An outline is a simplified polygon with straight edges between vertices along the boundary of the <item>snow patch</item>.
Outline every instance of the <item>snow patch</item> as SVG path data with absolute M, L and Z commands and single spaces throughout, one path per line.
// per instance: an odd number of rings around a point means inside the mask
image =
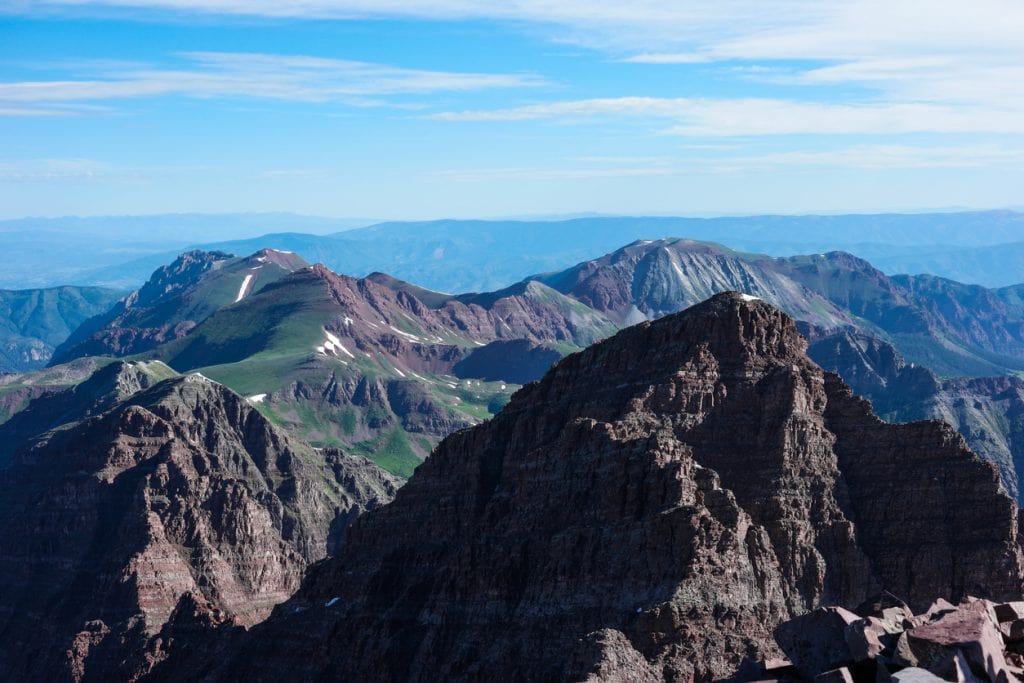
M 421 340 L 418 336 L 401 330 L 393 326 L 389 325 L 389 328 L 395 332 L 411 340 L 416 342 L 420 342 Z
M 350 358 L 354 359 L 355 357 L 341 342 L 337 336 L 325 330 L 328 340 L 325 344 L 325 346 L 336 353 L 339 350 Z
M 352 318 L 345 316 L 347 317 L 344 317 L 343 321 L 346 326 L 348 326 L 352 325 L 354 321 L 353 320 Z
M 258 394 L 247 397 L 248 401 L 255 404 L 262 403 L 266 400 L 268 394 L 262 393 L 263 394 Z
M 406 377 L 405 373 L 400 370 L 396 367 L 392 366 L 392 368 L 398 375 L 402 377 Z
M 761 299 L 759 297 L 744 293 L 740 293 L 740 297 L 744 302 L 758 301 Z
M 340 599 L 339 597 L 334 597 L 325 603 L 325 607 L 330 607 L 337 603 Z
M 236 303 L 242 300 L 244 296 L 245 296 L 254 276 L 252 273 L 246 275 L 241 285 L 235 300 Z
M 485 344 L 474 340 L 473 343 L 478 346 L 481 347 L 485 346 Z

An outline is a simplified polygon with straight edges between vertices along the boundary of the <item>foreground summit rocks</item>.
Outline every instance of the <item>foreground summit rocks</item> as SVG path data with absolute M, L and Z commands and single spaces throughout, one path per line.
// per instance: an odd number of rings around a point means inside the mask
M 708 680 L 728 677 L 784 655 L 774 637 L 777 625 L 826 604 L 853 608 L 883 589 L 905 598 L 910 610 L 925 610 L 939 597 L 957 602 L 967 594 L 997 600 L 1021 599 L 1022 556 L 1018 543 L 1017 506 L 1001 489 L 997 471 L 968 450 L 962 438 L 942 422 L 885 425 L 837 379 L 809 361 L 793 320 L 770 305 L 730 292 L 657 322 L 640 324 L 559 363 L 540 382 L 526 386 L 493 421 L 449 436 L 388 505 L 359 517 L 338 554 L 310 568 L 298 593 L 256 628 L 204 627 L 186 616 L 169 624 L 166 659 L 153 670 L 153 678 L 235 680 Z
M 952 681 L 958 683 L 969 681 L 1011 682 L 1024 679 L 1024 602 L 997 603 L 968 596 L 956 606 L 941 598 L 917 615 L 894 596 L 884 595 L 875 600 L 869 600 L 852 612 L 840 607 L 821 608 L 780 625 L 776 631 L 777 640 L 791 660 L 777 660 L 763 665 L 765 677 L 786 679 L 799 676 L 806 680 L 825 681 Z

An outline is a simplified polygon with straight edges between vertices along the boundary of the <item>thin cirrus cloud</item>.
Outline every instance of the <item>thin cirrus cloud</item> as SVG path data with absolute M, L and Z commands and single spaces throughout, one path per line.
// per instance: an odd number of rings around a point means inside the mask
M 602 158 L 599 163 L 565 167 L 516 167 L 443 171 L 438 175 L 453 181 L 470 183 L 503 180 L 543 181 L 686 176 L 716 174 L 740 174 L 752 172 L 777 171 L 812 172 L 834 169 L 890 170 L 899 169 L 965 169 L 1015 167 L 1024 162 L 1024 148 L 1011 149 L 992 145 L 973 145 L 922 147 L 907 145 L 857 145 L 832 150 L 810 151 L 801 150 L 755 154 L 696 156 L 685 159 L 661 159 L 656 163 L 638 159 L 621 158 L 620 163 L 605 164 Z M 578 162 L 591 161 L 585 157 L 570 160 Z
M 738 63 L 746 65 L 742 78 L 774 84 L 834 89 L 814 97 L 821 102 L 851 102 L 850 86 L 859 90 L 853 97 L 898 105 L 941 104 L 997 109 L 1019 116 L 1024 110 L 1024 6 L 1019 0 L 976 0 L 970 4 L 913 0 L 775 0 L 767 12 L 764 3 L 751 0 L 636 0 L 626 3 L 614 0 L 278 0 L 11 0 L 3 11 L 18 13 L 80 11 L 109 8 L 172 12 L 187 15 L 238 15 L 296 19 L 411 18 L 421 20 L 487 20 L 508 22 L 509 26 L 539 27 L 550 40 L 584 45 L 611 53 L 612 61 L 663 67 Z M 200 96 L 210 91 L 243 91 L 254 96 L 308 99 L 377 94 L 355 66 L 341 62 L 333 67 L 350 73 L 340 81 L 320 78 L 324 64 L 284 65 L 300 71 L 298 82 L 281 82 L 275 69 L 264 82 L 222 74 L 199 73 L 194 86 Z M 377 73 L 377 83 L 412 89 L 417 82 L 425 87 L 516 87 L 540 80 L 520 75 L 442 74 L 427 72 Z M 141 90 L 158 86 L 145 76 L 133 85 Z M 173 89 L 176 74 L 166 74 L 171 82 L 163 86 Z M 781 72 L 772 66 L 787 65 Z
M 661 121 L 661 132 L 684 136 L 719 137 L 812 134 L 848 135 L 886 133 L 1024 133 L 1024 120 L 1017 111 L 948 106 L 924 103 L 837 104 L 762 98 L 727 99 L 623 97 L 562 101 L 502 109 L 444 112 L 428 115 L 433 120 L 464 122 L 495 122 L 550 120 L 583 122 L 598 117 L 634 117 Z
M 419 70 L 355 61 L 306 56 L 216 52 L 190 52 L 178 56 L 185 62 L 177 68 L 147 68 L 136 66 L 111 68 L 100 63 L 92 77 L 80 79 L 8 82 L 0 83 L 0 115 L 55 115 L 80 110 L 91 102 L 172 95 L 199 98 L 225 98 L 236 97 L 312 103 L 342 102 L 349 105 L 379 106 L 387 103 L 386 97 L 401 95 L 419 95 L 442 92 L 463 92 L 490 89 L 537 87 L 545 80 L 530 74 L 496 74 Z

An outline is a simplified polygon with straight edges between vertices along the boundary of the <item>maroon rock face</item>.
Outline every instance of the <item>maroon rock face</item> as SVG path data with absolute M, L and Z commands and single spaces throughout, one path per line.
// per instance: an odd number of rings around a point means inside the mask
M 504 411 L 487 424 L 450 435 L 389 504 L 360 518 L 340 554 L 312 568 L 297 595 L 251 632 L 204 639 L 202 650 L 174 649 L 155 675 L 174 679 L 204 675 L 230 679 L 577 679 L 581 678 L 704 680 L 732 675 L 744 660 L 779 656 L 771 631 L 781 622 L 826 603 L 856 607 L 883 588 L 925 608 L 937 596 L 958 597 L 968 590 L 990 597 L 1020 596 L 1021 568 L 1015 504 L 1001 492 L 995 470 L 975 457 L 952 430 L 936 422 L 895 426 L 882 423 L 835 378 L 810 362 L 793 321 L 769 305 L 725 293 L 678 315 L 636 326 L 557 364 L 542 381 L 518 392 Z
M 296 590 L 305 568 L 344 541 L 346 527 L 361 512 L 393 497 L 396 481 L 367 460 L 329 450 L 317 451 L 279 431 L 241 397 L 195 374 L 136 390 L 81 422 L 43 435 L 0 467 L 0 570 L 5 578 L 0 584 L 0 669 L 9 680 L 127 680 L 147 670 L 161 655 L 158 633 L 175 614 L 184 633 L 192 623 L 254 625 Z M 109 376 L 115 365 L 100 372 L 108 385 L 122 385 Z

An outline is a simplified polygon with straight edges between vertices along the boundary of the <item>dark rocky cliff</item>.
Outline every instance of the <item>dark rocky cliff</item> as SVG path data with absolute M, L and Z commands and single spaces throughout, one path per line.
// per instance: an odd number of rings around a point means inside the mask
M 1006 491 L 1020 502 L 1024 502 L 1024 495 L 1020 483 L 1024 465 L 1024 379 L 1008 376 L 941 379 L 928 368 L 906 362 L 892 346 L 881 340 L 852 332 L 840 332 L 814 338 L 809 349 L 810 356 L 824 368 L 839 373 L 855 393 L 870 399 L 875 413 L 884 419 L 894 422 L 929 419 L 942 420 L 957 429 L 974 452 L 998 466 Z
M 956 432 L 938 421 L 895 426 L 883 423 L 839 381 L 810 361 L 792 319 L 766 304 L 730 292 L 657 322 L 640 324 L 559 363 L 538 383 L 526 386 L 493 421 L 449 436 L 400 491 L 393 503 L 359 518 L 339 554 L 311 568 L 298 594 L 249 632 L 223 627 L 214 639 L 184 614 L 178 643 L 154 677 L 238 680 L 712 680 L 733 674 L 743 662 L 779 653 L 771 633 L 780 622 L 823 604 L 854 605 L 883 588 L 919 607 L 967 593 L 1001 599 L 1021 596 L 1022 558 L 1017 542 L 1017 505 L 1002 492 L 995 468 L 971 453 Z
M 276 429 L 242 397 L 196 374 L 149 385 L 128 364 L 116 364 L 100 371 L 93 382 L 111 405 L 94 402 L 95 414 L 38 435 L 0 466 L 0 634 L 0 670 L 8 680 L 128 680 L 147 670 L 160 656 L 155 639 L 173 612 L 195 604 L 202 617 L 249 625 L 259 621 L 297 589 L 305 568 L 342 544 L 347 527 L 359 513 L 391 499 L 397 482 L 369 461 L 330 450 L 316 450 Z M 65 401 L 81 403 L 87 382 Z

